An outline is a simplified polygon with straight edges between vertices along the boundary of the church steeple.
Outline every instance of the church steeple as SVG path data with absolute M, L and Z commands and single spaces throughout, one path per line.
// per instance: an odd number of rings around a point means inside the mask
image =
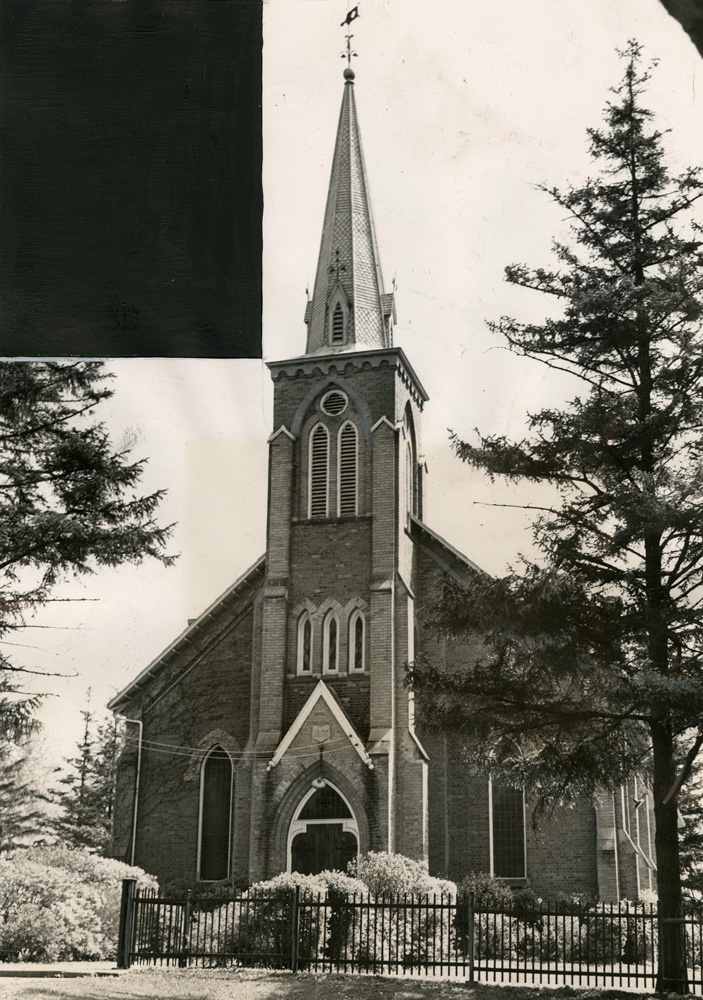
M 348 66 L 344 72 L 345 80 L 313 295 L 307 306 L 305 319 L 308 329 L 306 354 L 321 354 L 342 350 L 392 347 L 392 325 L 395 320 L 393 292 L 385 293 L 376 239 L 354 95 L 354 71 Z

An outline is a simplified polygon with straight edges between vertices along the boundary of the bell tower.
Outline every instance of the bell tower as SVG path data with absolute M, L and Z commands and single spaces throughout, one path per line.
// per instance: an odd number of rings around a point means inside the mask
M 342 841 L 348 854 L 355 836 L 357 851 L 393 850 L 418 858 L 427 858 L 427 757 L 414 731 L 411 696 L 404 684 L 404 665 L 414 657 L 413 547 L 407 531 L 409 515 L 421 515 L 420 419 L 427 395 L 401 348 L 393 346 L 394 294 L 384 289 L 355 100 L 355 74 L 349 65 L 346 71 L 313 294 L 306 307 L 307 343 L 304 355 L 268 364 L 274 383 L 274 431 L 270 440 L 266 575 L 259 608 L 261 624 L 254 789 L 249 875 L 252 881 L 290 866 L 293 858 L 312 858 L 324 840 L 326 859 Z M 336 804 L 345 830 L 328 836 L 305 803 L 313 787 Z M 267 847 L 255 831 L 272 830 Z

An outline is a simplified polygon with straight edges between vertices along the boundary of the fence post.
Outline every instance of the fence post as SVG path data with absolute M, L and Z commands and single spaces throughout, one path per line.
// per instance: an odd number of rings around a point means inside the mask
M 296 974 L 298 965 L 298 946 L 299 924 L 299 908 L 300 886 L 296 885 L 293 892 L 291 918 L 291 972 Z
M 127 970 L 130 966 L 130 958 L 133 918 L 133 902 L 136 883 L 136 878 L 123 878 L 122 883 L 122 889 L 117 952 L 117 968 Z
M 179 967 L 186 967 L 188 963 L 188 946 L 190 926 L 191 904 L 191 894 L 192 890 L 188 889 L 186 892 L 186 898 L 184 906 L 184 923 L 182 949 L 182 954 L 179 960 Z
M 468 981 L 473 983 L 475 978 L 474 973 L 474 893 L 470 892 L 468 896 L 467 905 L 467 953 L 469 970 Z

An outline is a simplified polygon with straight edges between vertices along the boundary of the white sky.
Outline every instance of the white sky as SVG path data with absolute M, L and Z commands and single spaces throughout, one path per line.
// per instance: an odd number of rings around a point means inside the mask
M 484 431 L 520 435 L 526 412 L 572 391 L 565 381 L 527 361 L 511 357 L 485 326 L 503 313 L 539 319 L 545 306 L 538 295 L 510 288 L 502 280 L 508 262 L 548 263 L 550 241 L 562 224 L 561 215 L 534 184 L 579 185 L 590 169 L 584 129 L 598 124 L 610 87 L 622 72 L 615 51 L 634 36 L 661 62 L 650 89 L 650 105 L 673 131 L 669 141 L 673 167 L 703 162 L 700 97 L 701 62 L 690 41 L 656 0 L 432 0 L 360 0 L 360 17 L 353 25 L 357 102 L 386 284 L 397 274 L 397 344 L 403 347 L 430 395 L 423 423 L 423 447 L 429 466 L 427 522 L 488 571 L 499 572 L 529 545 L 528 519 L 518 512 L 481 506 L 487 501 L 516 502 L 516 492 L 491 486 L 452 456 L 446 428 L 468 436 L 477 425 Z M 16 648 L 16 659 L 31 668 L 78 672 L 74 679 L 35 683 L 53 693 L 42 711 L 49 757 L 58 758 L 73 751 L 88 686 L 98 710 L 265 550 L 267 437 L 271 431 L 271 382 L 262 361 L 136 360 L 110 361 L 117 393 L 102 412 L 117 439 L 136 437 L 135 456 L 149 456 L 144 488 L 168 487 L 161 519 L 178 522 L 171 550 L 183 554 L 174 569 L 151 564 L 99 574 L 69 592 L 99 601 L 56 605 L 41 616 L 17 641 L 37 648 Z M 278 359 L 303 353 L 305 288 L 314 275 L 342 86 L 344 30 L 339 26 L 354 0 L 266 0 L 264 12 L 264 341 L 266 358 Z

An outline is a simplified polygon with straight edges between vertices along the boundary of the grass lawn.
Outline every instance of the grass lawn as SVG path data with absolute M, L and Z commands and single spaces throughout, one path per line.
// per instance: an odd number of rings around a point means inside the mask
M 234 971 L 176 970 L 147 969 L 130 971 L 115 978 L 49 979 L 0 979 L 0 996 L 5 1000 L 128 1000 L 242 1000 L 552 1000 L 592 1000 L 609 1000 L 613 998 L 632 998 L 633 994 L 610 989 L 597 990 L 545 987 L 480 986 L 448 981 L 423 981 L 365 976 L 324 975 L 279 973 L 253 970 Z

